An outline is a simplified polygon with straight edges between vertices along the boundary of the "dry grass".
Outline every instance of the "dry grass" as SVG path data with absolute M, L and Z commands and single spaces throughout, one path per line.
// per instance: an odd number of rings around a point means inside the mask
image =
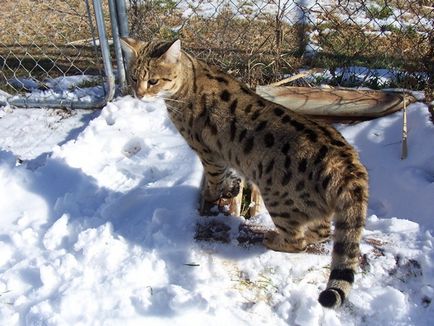
M 21 0 L 17 1 L 2 1 L 2 9 L 0 12 L 0 39 L 2 45 L 17 44 L 23 45 L 30 44 L 42 45 L 47 43 L 63 45 L 77 41 L 91 38 L 91 30 L 87 15 L 86 4 L 83 0 Z M 108 12 L 107 5 L 104 1 L 104 11 Z M 106 25 L 109 22 L 108 15 L 106 15 Z M 92 1 L 88 2 L 92 7 Z

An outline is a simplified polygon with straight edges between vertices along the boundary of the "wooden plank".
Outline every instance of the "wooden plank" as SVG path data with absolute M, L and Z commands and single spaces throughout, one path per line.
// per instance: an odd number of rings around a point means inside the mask
M 244 181 L 242 180 L 240 184 L 240 190 L 238 195 L 230 200 L 229 207 L 229 213 L 234 216 L 240 216 L 241 214 L 241 210 L 243 193 L 244 185 Z
M 263 207 L 263 201 L 259 190 L 256 186 L 252 184 L 251 199 L 251 203 L 255 203 L 250 207 L 249 212 L 251 217 L 255 216 L 255 215 L 259 214 Z
M 269 86 L 275 87 L 283 85 L 308 76 L 313 74 L 316 73 L 323 71 L 323 69 L 319 68 L 315 68 L 308 70 L 284 79 L 274 83 L 270 84 Z
M 359 90 L 336 88 L 337 89 L 323 88 L 295 87 L 286 87 L 258 86 L 256 92 L 263 97 L 273 102 L 277 103 L 294 111 L 314 117 L 333 117 L 360 120 L 366 120 L 386 115 L 399 110 L 403 108 L 404 98 L 407 104 L 417 101 L 412 95 L 408 94 L 369 90 Z
M 402 160 L 407 158 L 408 154 L 408 141 L 407 122 L 407 113 L 405 100 L 404 99 L 403 118 L 402 138 L 402 145 L 401 158 Z

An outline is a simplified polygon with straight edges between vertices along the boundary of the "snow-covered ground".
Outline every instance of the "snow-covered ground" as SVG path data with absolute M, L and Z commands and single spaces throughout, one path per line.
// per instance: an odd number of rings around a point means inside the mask
M 24 101 L 35 105 L 35 103 L 47 103 L 48 101 L 68 104 L 72 102 L 90 106 L 94 103 L 100 102 L 104 99 L 105 95 L 102 78 L 98 76 L 88 75 L 78 75 L 76 76 L 63 76 L 55 78 L 48 78 L 42 81 L 39 81 L 33 78 L 21 77 L 8 79 L 7 83 L 16 90 L 21 90 L 23 94 L 10 94 L 0 89 L 0 105 L 5 105 L 8 103 L 18 102 L 21 107 L 26 105 L 20 104 Z
M 419 102 L 408 107 L 409 155 L 406 160 L 400 160 L 402 113 L 351 126 L 338 125 L 339 130 L 358 150 L 370 173 L 370 210 L 362 247 L 363 257 L 353 290 L 346 305 L 336 311 L 323 309 L 317 301 L 318 294 L 325 286 L 329 272 L 330 254 L 286 254 L 269 251 L 260 245 L 240 245 L 236 239 L 242 218 L 220 216 L 208 219 L 198 216 L 197 208 L 202 169 L 198 160 L 168 120 L 163 103 L 142 103 L 130 97 L 122 97 L 110 103 L 100 112 L 0 108 L 0 325 L 205 325 L 414 325 L 431 325 L 434 319 L 434 265 L 433 237 L 434 225 L 434 125 L 429 121 L 427 107 Z M 230 243 L 194 240 L 196 224 L 216 220 L 230 225 Z M 269 223 L 269 216 L 265 212 L 247 223 Z M 330 250 L 330 244 L 325 244 L 324 251 Z

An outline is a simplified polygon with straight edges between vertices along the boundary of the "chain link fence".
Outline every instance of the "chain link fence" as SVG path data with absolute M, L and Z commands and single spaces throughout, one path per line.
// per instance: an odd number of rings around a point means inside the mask
M 118 35 L 127 35 L 129 22 L 130 35 L 146 40 L 154 38 L 169 39 L 180 37 L 189 51 L 229 72 L 252 86 L 267 84 L 293 74 L 314 68 L 315 73 L 293 83 L 300 85 L 315 85 L 324 83 L 342 86 L 366 86 L 372 88 L 404 88 L 416 90 L 428 90 L 426 94 L 431 97 L 434 80 L 434 5 L 432 0 L 280 0 L 195 0 L 28 0 L 10 1 L 0 0 L 3 7 L 0 16 L 0 104 L 8 103 L 16 106 L 99 107 L 112 97 L 114 90 L 113 64 L 116 68 L 118 83 L 123 90 L 124 73 Z M 113 34 L 113 46 L 107 45 Z
M 111 67 L 106 67 L 104 60 L 104 49 L 106 53 L 109 34 L 105 35 L 105 25 L 110 26 L 108 3 L 99 1 L 67 0 L 20 0 L 18 1 L 1 1 L 0 24 L 0 103 L 8 103 L 16 106 L 49 107 L 97 107 L 103 105 L 113 92 L 113 86 L 109 84 L 111 77 Z M 101 18 L 98 23 L 98 13 Z
M 324 83 L 343 86 L 367 86 L 375 89 L 384 88 L 432 89 L 434 65 L 433 43 L 434 7 L 432 0 L 359 0 L 351 1 L 329 0 L 271 0 L 267 1 L 223 0 L 212 1 L 208 0 L 129 0 L 130 35 L 146 40 L 156 37 L 164 39 L 180 37 L 189 51 L 235 75 L 252 86 L 269 83 L 304 69 L 320 68 L 317 72 L 297 83 L 319 84 Z

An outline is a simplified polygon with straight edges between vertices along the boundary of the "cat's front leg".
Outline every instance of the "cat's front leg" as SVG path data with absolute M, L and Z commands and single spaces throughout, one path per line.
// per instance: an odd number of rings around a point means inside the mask
M 239 175 L 234 171 L 230 169 L 228 169 L 225 174 L 222 189 L 222 198 L 226 199 L 230 199 L 235 197 L 239 194 L 241 186 L 241 181 L 242 181 Z
M 205 182 L 202 196 L 205 201 L 210 202 L 214 202 L 222 198 L 229 199 L 237 196 L 240 190 L 241 179 L 233 170 L 229 169 L 225 163 L 217 159 L 211 155 L 200 155 L 200 156 L 204 169 Z
M 241 186 L 241 179 L 230 170 L 226 170 L 226 172 L 213 172 L 209 169 L 205 169 L 205 172 L 202 189 L 202 196 L 200 206 L 200 215 L 214 215 L 211 212 L 213 207 L 218 206 L 219 210 L 223 209 L 223 206 L 227 204 L 227 201 L 220 201 L 220 199 L 230 199 L 235 197 L 239 194 Z

